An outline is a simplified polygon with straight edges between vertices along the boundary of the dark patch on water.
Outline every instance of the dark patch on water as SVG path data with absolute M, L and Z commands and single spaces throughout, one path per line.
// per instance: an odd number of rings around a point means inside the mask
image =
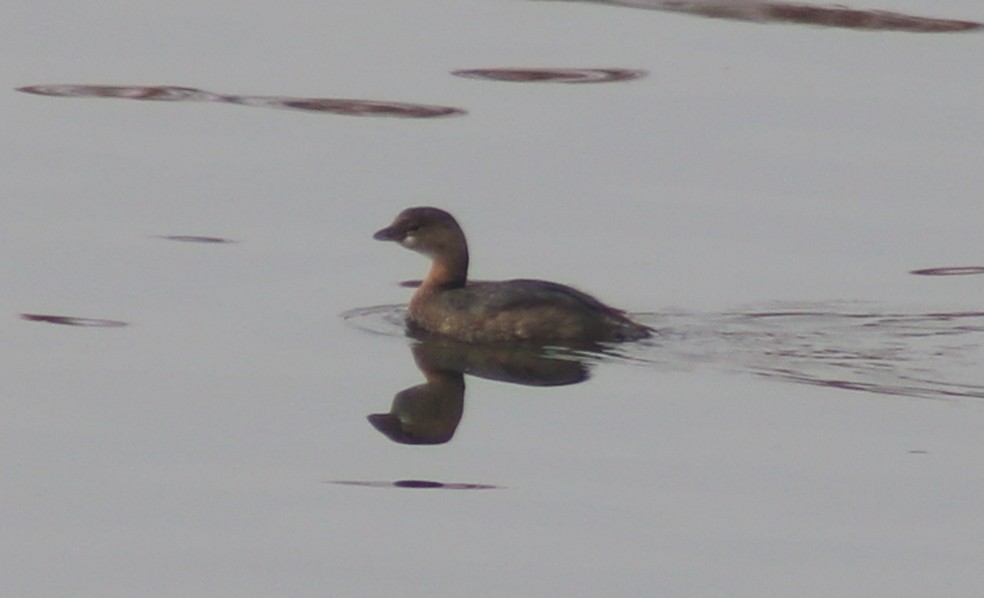
M 229 239 L 220 237 L 192 235 L 162 235 L 157 237 L 158 238 L 166 240 L 182 242 L 208 244 L 229 244 L 236 243 L 236 241 Z
M 502 488 L 500 486 L 470 483 L 449 483 L 424 480 L 371 481 L 343 480 L 333 480 L 327 482 L 332 484 L 384 488 L 425 489 L 458 490 L 473 490 L 496 489 Z
M 39 95 L 58 97 L 86 97 L 113 98 L 150 101 L 181 101 L 214 102 L 263 107 L 328 113 L 350 116 L 382 116 L 406 118 L 430 118 L 465 114 L 464 110 L 453 107 L 389 101 L 327 98 L 299 98 L 275 96 L 260 96 L 221 94 L 194 88 L 175 86 L 135 86 L 50 84 L 19 87 L 18 91 Z
M 576 1 L 672 12 L 678 12 L 705 17 L 762 23 L 787 23 L 870 31 L 895 31 L 925 33 L 938 33 L 972 31 L 984 27 L 982 23 L 971 21 L 924 17 L 888 11 L 854 9 L 843 5 L 820 6 L 816 5 L 780 2 L 765 2 L 745 0 L 572 0 Z
M 467 78 L 496 81 L 517 82 L 536 82 L 569 83 L 579 84 L 584 83 L 603 83 L 634 80 L 646 76 L 647 72 L 642 70 L 607 68 L 487 68 L 485 69 L 465 69 L 452 71 L 452 75 Z
M 911 274 L 929 276 L 958 276 L 967 275 L 984 274 L 984 266 L 971 266 L 967 267 L 942 267 L 919 269 L 910 271 Z
M 114 320 L 89 318 L 47 314 L 29 314 L 25 313 L 19 315 L 23 319 L 29 321 L 81 327 L 119 327 L 128 326 L 126 322 Z

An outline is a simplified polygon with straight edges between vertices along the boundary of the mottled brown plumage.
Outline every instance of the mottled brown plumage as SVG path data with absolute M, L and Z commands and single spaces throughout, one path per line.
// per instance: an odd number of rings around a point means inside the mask
M 521 279 L 495 282 L 471 282 L 467 281 L 468 249 L 464 234 L 457 222 L 449 213 L 433 207 L 416 207 L 402 211 L 390 226 L 375 233 L 374 239 L 392 241 L 432 258 L 430 270 L 411 299 L 407 318 L 410 325 L 427 332 L 444 335 L 472 343 L 523 341 L 546 343 L 610 342 L 642 339 L 651 335 L 651 329 L 628 319 L 623 312 L 608 306 L 591 296 L 568 286 L 545 281 Z

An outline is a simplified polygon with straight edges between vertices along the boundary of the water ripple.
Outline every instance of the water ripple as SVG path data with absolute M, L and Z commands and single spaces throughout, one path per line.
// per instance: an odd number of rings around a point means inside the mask
M 634 80 L 646 76 L 647 72 L 642 70 L 611 68 L 485 68 L 483 69 L 465 69 L 452 71 L 451 74 L 459 77 L 484 80 L 514 82 L 540 82 L 563 83 L 604 83 Z
M 327 483 L 342 485 L 383 488 L 422 489 L 463 490 L 474 490 L 497 489 L 502 487 L 487 484 L 465 483 L 450 483 L 425 480 L 368 481 L 352 480 L 332 480 Z
M 968 266 L 964 267 L 940 267 L 920 269 L 910 271 L 910 274 L 928 276 L 958 276 L 967 275 L 984 274 L 984 266 Z
M 848 306 L 821 305 L 804 308 L 753 310 L 716 314 L 663 314 L 651 317 L 646 323 L 660 328 L 659 338 L 638 351 L 630 351 L 632 358 L 689 368 L 697 364 L 709 364 L 725 369 L 791 382 L 890 395 L 940 399 L 953 398 L 984 398 L 984 385 L 980 365 L 984 360 L 984 312 L 972 311 L 902 313 L 852 309 Z
M 38 95 L 61 97 L 86 97 L 113 98 L 148 101 L 171 102 L 181 101 L 214 102 L 250 106 L 329 113 L 350 116 L 382 116 L 406 118 L 428 118 L 461 115 L 465 114 L 464 110 L 455 107 L 375 100 L 326 98 L 299 98 L 276 96 L 261 96 L 221 94 L 194 88 L 175 86 L 130 86 L 75 84 L 44 84 L 19 87 L 18 91 Z
M 125 322 L 116 320 L 89 318 L 49 314 L 23 313 L 19 318 L 29 321 L 72 326 L 87 327 L 123 327 L 129 325 Z
M 690 14 L 704 17 L 763 23 L 787 23 L 871 31 L 898 31 L 922 33 L 941 33 L 980 30 L 984 24 L 972 21 L 924 17 L 888 11 L 855 9 L 841 5 L 822 6 L 818 5 L 748 0 L 566 0 Z
M 161 235 L 156 237 L 165 240 L 190 243 L 213 244 L 228 244 L 237 243 L 234 240 L 221 237 L 194 235 Z
M 984 311 L 948 311 L 906 312 L 859 308 L 838 304 L 801 304 L 717 313 L 664 312 L 632 315 L 635 319 L 658 330 L 656 337 L 644 341 L 607 346 L 598 351 L 575 352 L 588 362 L 619 362 L 660 369 L 691 369 L 710 367 L 726 371 L 752 374 L 781 381 L 880 394 L 938 399 L 963 398 L 984 398 L 984 376 L 979 365 L 984 362 Z M 351 310 L 341 315 L 348 323 L 370 333 L 404 338 L 404 305 L 385 305 Z

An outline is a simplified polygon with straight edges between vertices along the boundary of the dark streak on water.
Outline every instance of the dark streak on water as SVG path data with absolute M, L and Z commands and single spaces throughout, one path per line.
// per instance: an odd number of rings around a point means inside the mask
M 954 276 L 967 275 L 984 274 L 984 266 L 970 266 L 966 267 L 939 267 L 913 270 L 909 273 L 916 275 L 933 276 Z
M 886 11 L 853 9 L 842 5 L 823 6 L 781 2 L 765 2 L 745 0 L 568 0 L 690 14 L 705 17 L 764 23 L 788 23 L 871 31 L 897 31 L 923 33 L 963 32 L 981 29 L 984 24 L 972 21 L 931 18 Z
M 635 80 L 646 76 L 647 72 L 643 70 L 639 70 L 612 68 L 586 68 L 582 69 L 568 68 L 488 68 L 484 69 L 466 69 L 452 71 L 452 75 L 467 78 L 496 81 L 521 82 L 586 83 L 602 83 Z
M 333 480 L 328 482 L 332 484 L 369 487 L 386 488 L 425 489 L 460 490 L 473 490 L 496 489 L 502 488 L 500 486 L 470 483 L 447 483 L 424 480 L 371 481 L 343 480 Z
M 87 318 L 46 314 L 26 314 L 20 314 L 21 318 L 28 321 L 49 323 L 63 325 L 85 327 L 123 327 L 129 325 L 125 322 L 114 320 Z
M 663 369 L 690 369 L 701 367 L 752 374 L 781 381 L 886 395 L 941 399 L 984 397 L 984 311 L 942 311 L 911 313 L 858 309 L 836 304 L 815 304 L 721 313 L 667 312 L 632 316 L 659 331 L 653 340 L 618 345 L 584 357 L 600 362 L 613 361 Z M 341 315 L 347 322 L 369 333 L 404 338 L 404 305 L 386 305 L 352 310 Z
M 39 95 L 59 97 L 87 97 L 114 98 L 149 101 L 190 101 L 227 103 L 240 105 L 330 113 L 349 116 L 384 116 L 406 118 L 430 118 L 465 114 L 464 110 L 453 107 L 386 101 L 352 99 L 276 97 L 220 94 L 194 88 L 175 86 L 130 86 L 51 84 L 47 85 L 33 85 L 17 88 L 21 92 Z
M 198 243 L 207 244 L 227 244 L 236 243 L 236 241 L 226 238 L 209 236 L 189 235 L 162 235 L 157 237 L 161 239 L 180 242 Z

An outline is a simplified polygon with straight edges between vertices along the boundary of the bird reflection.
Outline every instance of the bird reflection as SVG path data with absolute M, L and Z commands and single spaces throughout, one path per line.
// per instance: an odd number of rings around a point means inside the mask
M 414 360 L 426 381 L 398 392 L 395 396 L 389 413 L 370 414 L 367 419 L 374 427 L 396 443 L 430 445 L 446 443 L 452 438 L 463 414 L 465 389 L 464 373 L 487 379 L 530 386 L 556 386 L 576 384 L 589 378 L 589 368 L 585 360 L 572 351 L 558 349 L 554 350 L 536 346 L 493 346 L 471 345 L 449 339 L 417 335 L 417 342 L 411 348 Z

